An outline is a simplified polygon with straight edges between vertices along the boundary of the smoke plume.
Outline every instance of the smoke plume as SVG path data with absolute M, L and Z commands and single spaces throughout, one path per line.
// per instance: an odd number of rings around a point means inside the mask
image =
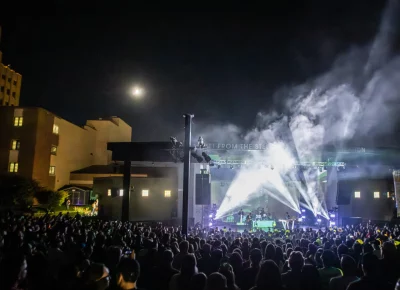
M 247 142 L 270 144 L 265 153 L 254 152 L 252 157 L 254 161 L 264 159 L 277 170 L 249 166 L 241 170 L 232 184 L 220 208 L 218 215 L 222 216 L 252 198 L 259 187 L 266 188 L 270 196 L 279 200 L 298 212 L 299 208 L 291 191 L 284 185 L 287 179 L 295 180 L 293 173 L 287 168 L 278 168 L 282 158 L 296 162 L 304 160 L 320 161 L 320 153 L 325 145 L 343 146 L 348 141 L 357 138 L 372 138 L 391 131 L 398 120 L 400 83 L 400 57 L 393 54 L 393 47 L 398 34 L 398 20 L 400 5 L 398 0 L 389 0 L 383 14 L 380 28 L 372 44 L 363 48 L 354 48 L 337 58 L 329 71 L 303 84 L 278 90 L 274 97 L 286 99 L 284 114 L 276 112 L 258 114 L 256 128 L 242 136 L 240 128 L 232 125 L 211 129 L 209 134 L 204 134 L 207 140 L 221 140 L 221 136 L 226 136 L 230 141 L 244 138 Z M 298 187 L 299 191 L 309 208 L 316 214 L 327 215 L 326 207 L 322 204 L 320 194 L 316 189 L 316 173 L 311 169 L 303 171 L 306 188 Z M 253 185 L 246 189 L 247 184 Z

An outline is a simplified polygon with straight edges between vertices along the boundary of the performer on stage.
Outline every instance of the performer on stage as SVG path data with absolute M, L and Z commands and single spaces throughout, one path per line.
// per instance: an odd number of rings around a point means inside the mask
M 264 218 L 265 212 L 264 208 L 261 208 L 260 212 L 259 213 L 259 214 L 263 220 Z
M 251 231 L 252 227 L 252 222 L 253 220 L 252 215 L 253 214 L 249 213 L 246 218 L 246 222 L 248 225 Z

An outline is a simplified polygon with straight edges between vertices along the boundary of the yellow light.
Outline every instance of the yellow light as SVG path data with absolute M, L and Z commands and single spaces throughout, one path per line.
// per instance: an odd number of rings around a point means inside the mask
M 142 190 L 142 197 L 148 197 L 149 195 L 149 190 Z
M 144 91 L 141 87 L 136 86 L 136 88 L 135 86 L 132 90 L 132 95 L 135 97 L 141 97 L 143 95 Z
M 164 195 L 166 198 L 172 197 L 171 196 L 171 191 L 169 190 L 165 190 Z

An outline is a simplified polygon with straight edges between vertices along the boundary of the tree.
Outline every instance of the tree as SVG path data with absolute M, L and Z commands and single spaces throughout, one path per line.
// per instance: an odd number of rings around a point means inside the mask
M 54 208 L 62 205 L 68 197 L 69 195 L 69 193 L 65 191 L 54 191 L 49 195 L 48 204 L 48 208 L 50 209 L 54 209 Z
M 68 192 L 64 191 L 63 191 L 42 190 L 42 191 L 37 192 L 35 196 L 40 204 L 45 205 L 47 205 L 48 210 L 53 210 L 57 207 L 62 205 L 65 201 L 65 199 L 69 196 Z
M 28 208 L 32 206 L 34 198 L 37 192 L 41 191 L 43 189 L 39 186 L 38 182 L 32 179 L 26 178 L 16 174 L 2 174 L 0 177 L 0 200 L 2 205 L 6 206 L 10 206 L 17 205 L 23 208 Z

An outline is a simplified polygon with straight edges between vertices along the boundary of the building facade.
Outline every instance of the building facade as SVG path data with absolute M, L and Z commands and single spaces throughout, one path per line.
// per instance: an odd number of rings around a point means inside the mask
M 10 65 L 4 65 L 2 61 L 2 53 L 0 50 L 0 106 L 19 106 L 20 95 L 21 89 L 22 79 L 22 75 L 18 73 L 11 69 Z M 0 28 L 0 43 L 1 41 L 1 26 Z
M 69 184 L 70 172 L 93 165 L 106 165 L 111 163 L 111 154 L 107 149 L 106 142 L 113 142 L 118 141 L 127 142 L 131 141 L 131 127 L 118 117 L 112 117 L 105 119 L 89 120 L 85 126 L 81 127 L 69 122 L 42 108 L 0 107 L 0 151 L 0 173 L 8 172 L 19 174 L 26 177 L 35 179 L 44 187 L 55 190 Z

